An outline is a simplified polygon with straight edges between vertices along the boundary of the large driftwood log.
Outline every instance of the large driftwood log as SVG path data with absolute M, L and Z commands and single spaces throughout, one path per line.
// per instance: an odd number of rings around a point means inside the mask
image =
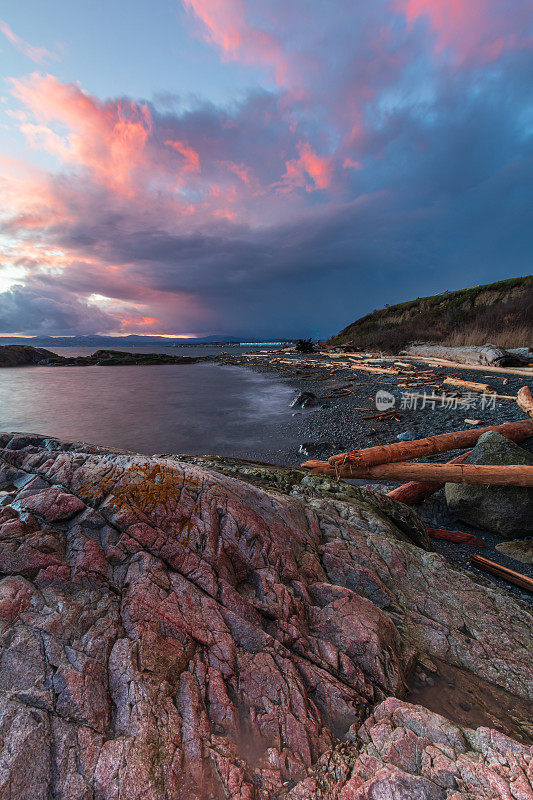
M 382 374 L 397 375 L 400 370 L 390 367 L 384 367 L 355 363 L 353 363 L 349 366 L 354 370 L 364 371 L 369 373 L 378 374 Z
M 439 345 L 421 344 L 408 346 L 405 352 L 409 355 L 438 358 L 465 364 L 500 366 L 527 364 L 529 359 L 515 353 L 510 353 L 493 345 L 489 344 L 479 347 L 468 346 L 458 347 L 447 347 Z
M 413 356 L 415 360 L 426 364 L 432 367 L 443 367 L 473 371 L 478 371 L 508 375 L 519 375 L 525 377 L 533 378 L 533 368 L 529 367 L 499 367 L 488 365 L 474 365 L 460 364 L 447 359 Z
M 520 407 L 531 417 L 533 417 L 533 395 L 529 387 L 525 386 L 518 391 L 517 396 L 517 402 Z
M 388 496 L 397 501 L 410 506 L 418 504 L 432 495 L 443 487 L 445 483 L 427 481 L 423 482 L 411 481 L 394 489 L 387 493 Z M 462 464 L 471 451 L 470 450 L 446 463 L 450 464 Z
M 533 435 L 533 420 L 521 420 L 516 422 L 508 422 L 498 426 L 490 426 L 453 432 L 405 442 L 398 442 L 345 453 L 333 456 L 328 460 L 331 466 L 340 466 L 350 463 L 353 467 L 362 468 L 393 462 L 398 462 L 435 454 L 474 446 L 481 435 L 488 431 L 496 431 L 512 441 L 519 441 Z
M 313 472 L 344 478 L 375 478 L 383 480 L 403 480 L 407 479 L 422 480 L 426 479 L 442 482 L 495 485 L 533 486 L 533 466 L 519 465 L 473 465 L 469 464 L 457 465 L 430 463 L 418 463 L 404 462 L 386 463 L 368 467 L 359 467 L 351 463 L 339 464 L 332 466 L 327 462 L 315 461 L 310 461 L 301 465 Z

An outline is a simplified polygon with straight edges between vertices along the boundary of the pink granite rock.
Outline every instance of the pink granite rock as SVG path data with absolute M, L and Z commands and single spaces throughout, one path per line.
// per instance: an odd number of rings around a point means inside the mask
M 82 500 L 75 496 L 64 492 L 57 488 L 47 488 L 29 496 L 23 496 L 18 502 L 19 507 L 29 511 L 48 522 L 55 522 L 69 519 L 81 511 L 85 508 L 85 504 Z
M 441 558 L 409 544 L 384 517 L 343 513 L 342 503 L 309 504 L 171 459 L 143 457 L 38 437 L 0 435 L 0 488 L 9 487 L 0 508 L 0 797 L 16 800 L 267 800 L 415 798 L 503 798 L 512 787 L 514 800 L 528 797 L 529 750 L 495 730 L 466 731 L 420 707 L 402 703 L 406 678 L 418 653 L 442 657 L 526 698 L 531 690 L 531 617 L 511 596 L 483 586 L 445 565 Z
M 359 730 L 351 733 L 351 742 L 324 754 L 315 768 L 313 777 L 302 781 L 288 793 L 288 800 L 301 800 L 313 798 L 317 800 L 450 800 L 533 800 L 533 749 L 500 734 L 484 728 L 473 730 L 462 728 L 420 706 L 412 705 L 390 697 L 377 707 Z

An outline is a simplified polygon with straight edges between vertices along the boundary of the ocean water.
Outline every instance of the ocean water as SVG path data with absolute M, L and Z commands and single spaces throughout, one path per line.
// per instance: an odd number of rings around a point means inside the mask
M 295 390 L 275 378 L 243 368 L 207 363 L 186 365 L 57 367 L 25 367 L 0 370 L 0 430 L 38 433 L 70 440 L 77 440 L 149 454 L 168 453 L 215 454 L 297 464 L 300 439 L 297 417 L 293 417 L 290 405 Z M 183 355 L 201 355 L 220 352 L 221 348 L 195 347 L 188 348 L 142 348 L 146 352 L 167 352 Z M 61 355 L 84 355 L 93 352 L 95 348 L 54 348 Z M 132 352 L 141 348 L 126 348 Z

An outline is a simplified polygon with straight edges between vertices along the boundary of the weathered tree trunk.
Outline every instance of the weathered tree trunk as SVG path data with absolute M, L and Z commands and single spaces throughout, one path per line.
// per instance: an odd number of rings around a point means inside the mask
M 386 463 L 368 467 L 362 467 L 349 463 L 333 467 L 327 462 L 314 461 L 307 463 L 312 472 L 345 478 L 375 478 L 385 480 L 400 480 L 407 479 L 422 480 L 427 479 L 442 482 L 495 485 L 533 486 L 533 466 L 519 465 L 478 465 L 466 464 L 460 465 L 402 462 Z
M 529 387 L 525 386 L 518 391 L 517 396 L 517 402 L 520 407 L 531 417 L 533 417 L 533 395 Z
M 473 545 L 481 548 L 485 547 L 485 542 L 472 534 L 461 531 L 448 530 L 429 527 L 428 530 L 430 537 L 434 539 L 448 541 L 455 543 L 461 543 Z
M 412 481 L 395 488 L 386 495 L 397 501 L 410 506 L 420 503 L 442 488 L 445 484 L 441 482 L 422 482 Z M 462 464 L 471 451 L 470 450 L 446 463 L 449 464 Z
M 418 356 L 413 356 L 413 358 L 424 363 L 432 367 L 443 367 L 461 369 L 472 371 L 478 371 L 508 375 L 519 375 L 525 377 L 533 378 L 533 369 L 527 366 L 523 367 L 506 367 L 486 365 L 474 365 L 460 364 L 447 359 L 443 359 Z
M 364 371 L 369 373 L 378 374 L 382 374 L 397 375 L 399 372 L 399 370 L 392 367 L 382 367 L 378 366 L 361 364 L 357 363 L 352 363 L 350 367 L 354 370 Z
M 406 442 L 398 442 L 332 456 L 328 462 L 333 466 L 349 465 L 359 469 L 387 463 L 404 461 L 416 458 L 474 446 L 481 435 L 488 431 L 496 431 L 512 441 L 519 441 L 533 435 L 533 422 L 529 420 L 521 420 L 516 422 L 508 422 L 498 426 L 489 426 L 481 428 L 458 431 Z
M 528 363 L 528 359 L 518 354 L 508 352 L 490 344 L 479 347 L 466 346 L 460 347 L 447 347 L 439 345 L 422 344 L 408 346 L 406 351 L 409 355 L 438 358 L 465 364 L 483 364 L 495 366 L 515 365 Z

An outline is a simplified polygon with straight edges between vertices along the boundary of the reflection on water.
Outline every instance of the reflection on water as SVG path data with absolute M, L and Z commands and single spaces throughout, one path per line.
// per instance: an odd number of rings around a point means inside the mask
M 270 377 L 240 368 L 207 363 L 187 365 L 92 367 L 26 367 L 0 370 L 0 430 L 33 432 L 73 440 L 80 440 L 150 454 L 160 452 L 211 453 L 278 461 L 281 447 L 297 450 L 297 420 L 292 418 L 289 405 L 294 393 L 292 389 Z

